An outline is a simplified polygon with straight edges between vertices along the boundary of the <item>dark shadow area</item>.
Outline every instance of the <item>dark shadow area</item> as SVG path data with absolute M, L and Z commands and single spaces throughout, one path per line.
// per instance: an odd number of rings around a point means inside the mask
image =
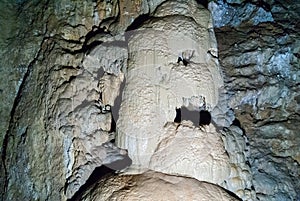
M 97 75 L 96 80 L 99 81 L 101 77 L 103 77 L 105 73 L 104 69 L 102 68 L 104 67 L 100 67 L 97 72 Z M 99 87 L 99 83 L 98 82 L 97 87 Z M 102 101 L 102 98 L 101 99 Z
M 116 132 L 116 123 L 112 114 L 111 115 L 111 127 L 109 133 Z
M 174 120 L 175 123 L 180 123 L 181 121 L 181 108 L 176 108 L 176 116 Z
M 179 123 L 183 120 L 188 120 L 193 122 L 194 126 L 196 126 L 209 125 L 211 122 L 211 114 L 207 110 L 195 111 L 188 110 L 186 107 L 182 107 L 180 108 L 176 108 L 176 116 L 174 120 L 174 122 Z
M 81 200 L 83 194 L 88 190 L 95 184 L 100 180 L 104 178 L 109 176 L 116 175 L 115 171 L 123 169 L 131 165 L 132 161 L 127 155 L 125 158 L 125 159 L 114 162 L 110 164 L 100 166 L 100 167 L 95 168 L 95 169 L 88 179 L 85 184 L 81 186 L 77 192 L 76 192 L 72 198 L 67 200 L 68 201 L 77 201 Z
M 202 5 L 206 8 L 208 8 L 208 0 L 197 0 L 197 3 Z
M 130 31 L 135 30 L 141 27 L 143 23 L 150 19 L 149 14 L 143 14 L 139 16 L 127 27 L 126 32 Z
M 200 113 L 199 124 L 200 126 L 205 125 L 209 125 L 211 122 L 211 115 L 209 111 L 205 110 L 201 110 Z
M 237 126 L 237 127 L 241 128 L 241 124 L 239 120 L 236 118 L 235 118 L 232 123 L 231 125 Z
M 247 3 L 254 4 L 255 6 L 263 8 L 265 11 L 270 12 L 271 10 L 271 8 L 270 3 L 269 5 L 266 1 L 262 0 L 255 1 L 249 0 L 247 0 L 243 3 Z
M 186 59 L 179 57 L 178 58 L 177 63 L 181 63 L 179 62 L 182 61 L 185 67 L 186 65 L 187 67 L 188 62 L 189 63 Z
M 79 189 L 74 195 L 73 197 L 67 200 L 68 201 L 79 201 L 81 198 L 84 192 L 86 192 L 90 187 L 101 179 L 107 176 L 115 175 L 114 174 L 115 171 L 107 167 L 102 165 L 102 166 L 96 168 L 90 176 L 84 185 L 82 185 Z
M 236 199 L 240 201 L 244 201 L 234 193 L 222 187 L 220 187 L 224 189 L 222 190 L 225 190 L 230 196 L 235 198 Z
M 189 110 L 185 107 L 181 107 L 181 119 L 184 120 L 189 120 L 193 122 L 194 126 L 199 126 L 199 120 L 200 116 L 199 111 L 191 111 Z
M 124 89 L 126 81 L 125 77 L 124 80 L 121 84 L 120 87 L 120 92 L 119 94 L 114 101 L 114 106 L 111 108 L 112 112 L 112 118 L 113 118 L 115 122 L 117 122 L 119 117 L 119 112 L 122 101 L 122 96 Z
M 236 118 L 235 118 L 232 123 L 231 125 L 233 126 L 237 126 L 238 127 L 242 130 L 244 136 L 245 134 L 245 130 L 241 125 L 240 121 Z

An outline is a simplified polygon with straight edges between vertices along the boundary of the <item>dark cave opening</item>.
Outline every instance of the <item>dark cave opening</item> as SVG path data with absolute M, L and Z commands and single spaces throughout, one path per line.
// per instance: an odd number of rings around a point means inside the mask
M 245 130 L 242 126 L 240 122 L 237 118 L 235 118 L 232 123 L 232 124 L 230 125 L 235 126 L 241 129 L 243 133 L 244 136 L 245 134 Z
M 205 110 L 201 110 L 200 112 L 199 125 L 209 125 L 211 122 L 211 115 L 209 111 Z
M 185 107 L 180 107 L 182 108 L 176 108 L 176 115 L 174 121 L 175 123 L 179 123 L 183 120 L 188 120 L 193 122 L 194 126 L 198 126 L 209 125 L 211 122 L 211 116 L 210 112 L 206 110 L 196 111 L 195 110 L 193 111 L 190 110 Z
M 97 166 L 88 179 L 79 189 L 73 196 L 73 197 L 67 200 L 68 201 L 78 201 L 82 199 L 83 194 L 95 185 L 102 179 L 106 177 L 112 176 L 116 175 L 116 171 L 119 170 L 121 170 L 131 165 L 132 161 L 127 155 L 123 160 L 119 160 L 111 163 L 109 164 L 103 165 L 99 167 L 98 168 Z
M 66 201 L 79 201 L 81 198 L 84 192 L 88 190 L 94 184 L 95 184 L 101 179 L 107 176 L 111 176 L 115 174 L 115 172 L 113 169 L 109 168 L 106 166 L 102 165 L 102 166 L 95 168 L 95 169 L 86 182 L 86 183 L 81 186 L 78 191 L 74 194 L 72 198 L 71 198 Z
M 180 123 L 181 121 L 181 108 L 176 108 L 176 116 L 174 120 L 175 123 Z

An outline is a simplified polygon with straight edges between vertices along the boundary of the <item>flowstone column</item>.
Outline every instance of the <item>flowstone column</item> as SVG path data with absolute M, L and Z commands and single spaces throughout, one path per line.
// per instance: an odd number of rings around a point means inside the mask
M 120 110 L 120 115 L 117 125 L 117 145 L 128 150 L 133 163 L 131 167 L 137 171 L 148 169 L 151 158 L 162 139 L 166 137 L 165 124 L 173 121 L 176 115 L 175 107 L 188 106 L 197 111 L 204 108 L 210 111 L 215 107 L 218 102 L 218 89 L 222 87 L 223 82 L 221 77 L 216 55 L 216 43 L 213 31 L 210 14 L 205 8 L 193 1 L 189 1 L 185 3 L 181 3 L 174 1 L 169 1 L 159 7 L 153 16 L 158 18 L 149 19 L 145 25 L 134 31 L 128 33 L 129 60 L 126 78 L 126 85 L 123 94 L 122 104 Z M 180 56 L 185 62 L 177 62 Z

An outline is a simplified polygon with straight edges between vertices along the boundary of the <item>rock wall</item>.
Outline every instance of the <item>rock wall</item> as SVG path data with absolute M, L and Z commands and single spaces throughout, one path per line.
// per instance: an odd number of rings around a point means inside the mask
M 299 24 L 300 2 L 293 2 L 275 1 L 244 1 L 234 0 L 205 2 L 201 1 L 158 0 L 138 1 L 117 0 L 109 1 L 75 1 L 71 0 L 57 1 L 4 1 L 0 1 L 0 55 L 0 105 L 1 157 L 0 168 L 1 200 L 196 200 L 298 200 L 300 196 L 299 138 L 298 134 L 299 110 Z M 209 125 L 199 125 L 200 111 L 205 111 L 211 121 Z M 181 122 L 177 108 L 181 108 Z
M 299 93 L 299 24 L 295 19 L 299 18 L 300 2 L 268 1 L 255 1 L 246 3 L 242 1 L 216 1 L 210 4 L 210 9 L 213 15 L 219 50 L 219 59 L 224 76 L 224 84 L 227 91 L 228 103 L 234 111 L 236 117 L 239 121 L 238 126 L 242 127 L 249 141 L 249 163 L 253 177 L 253 187 L 259 200 L 298 200 L 300 196 L 299 187 L 299 146 L 299 129 L 297 125 L 299 121 L 299 103 L 298 99 Z
M 209 200 L 232 201 L 239 200 L 239 198 L 232 195 L 219 187 L 209 183 L 203 182 L 190 178 L 168 175 L 150 171 L 140 175 L 131 175 L 121 176 L 114 178 L 107 178 L 96 184 L 93 191 L 89 191 L 84 195 L 82 200 L 119 200 L 120 198 L 123 200 L 143 200 L 147 201 L 156 200 L 160 201 L 167 200 Z

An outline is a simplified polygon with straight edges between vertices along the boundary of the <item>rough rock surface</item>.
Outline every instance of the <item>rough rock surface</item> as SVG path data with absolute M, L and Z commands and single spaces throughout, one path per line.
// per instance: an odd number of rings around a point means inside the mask
M 3 143 L 1 150 L 1 196 L 4 200 L 65 200 L 72 197 L 85 183 L 96 167 L 110 164 L 127 158 L 127 152 L 114 146 L 108 142 L 114 138 L 112 111 L 103 111 L 103 103 L 101 99 L 101 93 L 105 94 L 109 87 L 115 87 L 115 96 L 106 97 L 107 104 L 114 104 L 113 98 L 119 94 L 120 82 L 114 82 L 114 86 L 100 79 L 116 81 L 115 76 L 119 79 L 123 75 L 107 75 L 113 72 L 119 72 L 121 67 L 118 63 L 114 63 L 114 59 L 120 59 L 119 55 L 101 48 L 102 54 L 106 54 L 112 61 L 102 60 L 102 64 L 84 65 L 85 57 L 96 46 L 103 42 L 116 41 L 107 30 L 119 14 L 119 8 L 116 2 L 106 2 L 56 1 L 30 1 L 11 6 L 9 2 L 3 3 L 19 15 L 17 21 L 26 23 L 17 29 L 19 36 L 15 38 L 3 39 L 3 43 L 9 44 L 6 50 L 16 51 L 7 58 L 12 61 L 1 68 L 5 73 L 0 75 L 12 77 L 8 72 L 16 70 L 8 66 L 19 66 L 16 74 L 22 78 L 16 78 L 19 84 L 7 84 L 15 88 L 6 99 L 0 102 L 8 105 L 4 111 L 12 107 L 10 119 L 6 119 L 8 112 L 3 115 L 3 127 L 9 122 L 9 126 L 6 133 L 2 135 Z M 14 45 L 25 49 L 23 55 L 20 48 L 12 48 Z M 15 103 L 10 105 L 6 103 L 15 99 Z M 128 165 L 127 161 L 123 167 L 117 167 L 122 169 Z M 17 46 L 18 41 L 22 41 L 21 46 Z M 116 49 L 119 54 L 125 55 Z
M 210 1 L 208 7 L 212 15 L 201 4 L 205 1 L 147 0 L 76 1 L 22 0 L 15 1 L 1 0 L 0 5 L 0 136 L 1 151 L 0 172 L 0 200 L 73 200 L 83 194 L 86 200 L 101 198 L 103 192 L 112 199 L 143 200 L 160 195 L 172 200 L 194 199 L 213 200 L 215 195 L 233 200 L 220 186 L 234 193 L 244 200 L 300 200 L 300 156 L 299 125 L 299 68 L 299 25 L 300 1 L 275 0 L 222 0 Z M 172 122 L 177 114 L 175 109 L 182 106 L 198 114 L 200 109 L 210 111 L 212 124 L 199 127 L 190 121 Z M 104 176 L 103 168 L 112 172 L 127 167 L 131 162 L 124 147 L 135 164 L 125 170 L 123 176 L 115 175 L 98 183 L 93 176 Z M 146 167 L 160 172 L 139 174 Z M 120 148 L 111 143 L 116 136 Z M 152 188 L 157 194 L 146 194 Z
M 151 171 L 140 175 L 130 175 L 111 177 L 103 179 L 94 186 L 92 190 L 86 192 L 82 200 L 88 201 L 97 200 L 120 200 L 120 198 L 125 201 L 138 200 L 150 201 L 153 200 L 161 201 L 166 200 L 202 200 L 230 201 L 241 200 L 231 194 L 230 194 L 220 187 L 212 184 L 185 177 L 173 176 Z
M 300 168 L 299 157 L 300 152 L 299 129 L 299 86 L 300 78 L 299 47 L 300 41 L 299 32 L 300 2 L 296 1 L 291 2 L 279 1 L 250 1 L 246 3 L 242 1 L 217 1 L 209 5 L 212 11 L 215 24 L 218 28 L 215 30 L 219 49 L 219 58 L 222 68 L 227 94 L 227 101 L 234 112 L 249 141 L 249 163 L 253 177 L 253 188 L 256 192 L 258 200 L 299 200 L 300 196 L 299 185 Z M 229 15 L 220 15 L 220 12 L 227 13 Z M 219 12 L 215 16 L 214 12 Z
M 126 85 L 124 89 L 122 104 L 120 110 L 120 117 L 117 123 L 117 145 L 121 147 L 129 150 L 129 155 L 133 161 L 133 166 L 143 169 L 148 168 L 150 159 L 160 141 L 164 136 L 163 126 L 168 122 L 173 122 L 176 115 L 175 108 L 183 106 L 183 99 L 190 98 L 196 96 L 201 96 L 205 98 L 207 108 L 214 108 L 218 101 L 218 90 L 222 85 L 222 80 L 217 61 L 209 52 L 209 50 L 215 50 L 216 45 L 211 23 L 210 16 L 206 9 L 198 5 L 193 1 L 186 4 L 182 3 L 179 9 L 171 9 L 180 2 L 174 1 L 170 1 L 165 3 L 158 8 L 154 16 L 163 18 L 161 20 L 151 19 L 145 25 L 133 32 L 130 32 L 128 38 L 129 61 L 126 77 Z M 187 66 L 177 63 L 178 54 L 190 52 L 190 62 Z M 204 106 L 199 103 L 196 105 L 199 109 Z

